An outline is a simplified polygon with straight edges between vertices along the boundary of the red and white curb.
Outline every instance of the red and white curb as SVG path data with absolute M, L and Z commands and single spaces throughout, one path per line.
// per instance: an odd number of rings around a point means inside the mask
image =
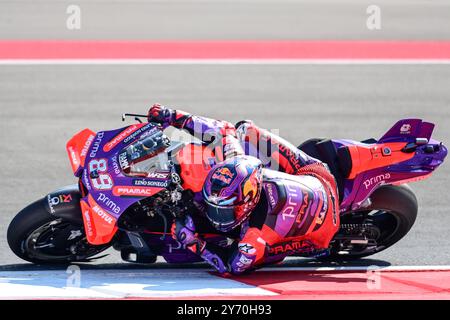
M 71 40 L 0 40 L 0 64 L 7 65 L 62 64 L 450 64 L 450 41 L 312 41 L 301 40 L 285 41 L 165 41 Z
M 0 299 L 237 299 L 380 299 L 450 299 L 450 266 L 425 266 L 423 267 L 348 267 L 326 268 L 266 268 L 251 274 L 237 277 L 222 277 L 205 269 L 158 269 L 136 270 L 81 270 L 75 282 L 73 278 L 74 273 L 62 270 L 28 271 L 0 271 Z
M 204 270 L 174 269 L 150 270 L 81 270 L 77 276 L 73 272 L 57 271 L 22 271 L 0 272 L 0 298 L 7 299 L 71 298 L 104 298 L 108 299 L 117 298 L 121 299 L 128 298 L 166 298 L 189 297 L 228 296 L 246 296 L 275 295 L 277 294 L 254 286 L 215 276 Z M 79 276 L 79 280 L 73 277 Z

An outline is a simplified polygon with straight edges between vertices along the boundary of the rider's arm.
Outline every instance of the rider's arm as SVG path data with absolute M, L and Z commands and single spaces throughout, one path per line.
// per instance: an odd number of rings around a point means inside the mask
M 249 227 L 242 238 L 239 242 L 236 249 L 233 252 L 229 260 L 229 269 L 232 274 L 240 274 L 246 271 L 254 269 L 263 263 L 267 248 L 265 240 L 263 238 L 262 232 L 259 228 Z
M 296 175 L 300 170 L 304 166 L 317 163 L 320 163 L 320 161 L 308 155 L 284 139 L 265 129 L 260 128 L 250 121 L 240 121 L 236 126 L 238 140 L 247 145 L 245 153 L 257 157 L 264 163 L 266 167 L 283 172 Z
M 187 131 L 189 133 L 193 136 L 208 144 L 212 145 L 220 161 L 236 155 L 240 155 L 244 153 L 240 143 L 236 135 L 236 129 L 231 123 L 224 121 L 216 120 L 200 116 L 193 115 L 181 110 L 174 110 L 157 104 L 150 108 L 148 115 L 149 121 L 155 121 L 161 123 L 164 128 L 170 126 Z

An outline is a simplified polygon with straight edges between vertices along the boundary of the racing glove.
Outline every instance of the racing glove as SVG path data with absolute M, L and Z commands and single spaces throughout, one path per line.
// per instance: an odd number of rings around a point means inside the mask
M 208 243 L 199 237 L 195 230 L 195 226 L 192 217 L 188 216 L 183 219 L 177 218 L 172 226 L 172 237 L 180 243 L 183 247 L 200 256 L 205 261 L 214 267 L 218 271 L 221 273 L 229 272 L 229 268 L 226 263 L 227 260 L 224 254 L 220 248 Z
M 176 111 L 169 108 L 167 108 L 159 104 L 155 104 L 149 109 L 147 119 L 148 117 L 148 122 L 154 122 L 162 124 L 165 127 L 172 125 L 173 122 L 176 114 Z
M 205 247 L 206 243 L 205 241 L 199 238 L 195 231 L 195 226 L 193 220 L 189 215 L 184 218 L 177 218 L 174 222 L 172 226 L 172 237 L 176 240 L 185 248 L 199 255 L 201 255 Z

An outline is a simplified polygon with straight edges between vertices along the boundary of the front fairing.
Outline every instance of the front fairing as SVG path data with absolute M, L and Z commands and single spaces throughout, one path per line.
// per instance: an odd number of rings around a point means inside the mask
M 144 198 L 154 195 L 163 190 L 168 186 L 170 179 L 170 171 L 155 171 L 148 175 L 133 175 L 125 174 L 123 169 L 126 165 L 120 155 L 130 144 L 162 131 L 157 125 L 150 123 L 143 123 L 115 130 L 98 132 L 93 139 L 85 156 L 84 166 L 81 173 L 80 180 L 85 192 L 80 202 L 88 241 L 96 245 L 108 243 L 117 231 L 117 222 L 120 216 L 132 205 Z

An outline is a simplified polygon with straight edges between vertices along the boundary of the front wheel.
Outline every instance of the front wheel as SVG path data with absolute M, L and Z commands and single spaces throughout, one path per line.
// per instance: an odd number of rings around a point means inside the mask
M 324 259 L 339 261 L 351 260 L 369 256 L 384 250 L 396 243 L 406 235 L 412 227 L 415 221 L 418 211 L 418 206 L 417 199 L 410 187 L 406 185 L 398 186 L 387 185 L 382 187 L 375 191 L 371 197 L 371 205 L 363 210 L 344 214 L 341 218 L 341 225 L 339 230 L 331 242 L 331 254 Z
M 30 205 L 17 214 L 10 224 L 7 233 L 7 238 L 9 246 L 14 253 L 20 258 L 33 263 L 67 263 L 85 261 L 103 251 L 110 245 L 94 246 L 88 243 L 86 239 L 83 225 L 76 224 L 54 216 L 48 213 L 43 204 L 45 200 L 39 200 Z

